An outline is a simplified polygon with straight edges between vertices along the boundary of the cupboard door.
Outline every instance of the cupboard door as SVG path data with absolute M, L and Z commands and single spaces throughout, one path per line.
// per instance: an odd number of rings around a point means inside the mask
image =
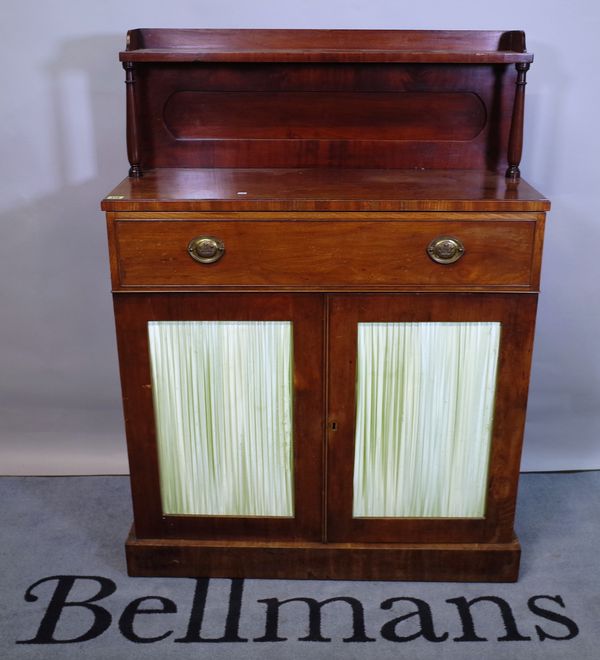
M 329 303 L 329 340 L 328 499 L 327 538 L 331 541 L 404 542 L 472 542 L 511 541 L 512 527 L 527 390 L 536 295 L 470 294 L 409 294 L 379 296 L 333 295 Z
M 323 301 L 321 296 L 299 295 L 171 294 L 115 295 L 119 348 L 123 365 L 122 376 L 137 537 L 170 536 L 209 538 L 271 538 L 321 540 L 322 519 Z

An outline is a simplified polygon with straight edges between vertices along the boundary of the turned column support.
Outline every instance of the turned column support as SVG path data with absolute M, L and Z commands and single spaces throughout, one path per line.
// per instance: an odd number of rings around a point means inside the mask
M 520 178 L 520 171 L 519 166 L 522 154 L 524 113 L 526 74 L 530 67 L 530 63 L 516 63 L 517 78 L 511 125 L 508 148 L 508 167 L 506 173 L 506 177 L 514 180 Z
M 142 177 L 142 172 L 140 162 L 139 137 L 137 114 L 137 107 L 134 87 L 135 83 L 133 62 L 126 61 L 122 63 L 126 76 L 125 82 L 126 86 L 126 122 L 127 152 L 130 165 L 129 174 L 130 177 Z

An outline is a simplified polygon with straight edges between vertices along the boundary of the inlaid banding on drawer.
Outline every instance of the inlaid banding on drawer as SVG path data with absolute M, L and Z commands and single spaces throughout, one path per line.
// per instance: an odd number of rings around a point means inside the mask
M 415 220 L 385 222 L 362 220 L 327 221 L 281 220 L 119 220 L 115 220 L 116 264 L 119 285 L 123 287 L 281 287 L 319 289 L 338 287 L 503 287 L 530 288 L 534 282 L 533 263 L 535 221 L 503 220 L 498 222 Z M 464 255 L 457 262 L 445 264 L 436 263 L 428 256 L 427 247 L 434 238 L 449 234 L 460 240 L 464 246 Z M 223 257 L 215 263 L 198 263 L 189 256 L 188 247 L 191 240 L 204 234 L 224 242 Z

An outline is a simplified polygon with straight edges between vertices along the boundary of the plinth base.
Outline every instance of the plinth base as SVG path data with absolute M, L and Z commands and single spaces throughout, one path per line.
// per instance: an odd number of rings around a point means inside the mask
M 520 544 L 516 538 L 510 543 L 422 544 L 353 544 L 319 543 L 204 541 L 184 539 L 137 539 L 132 531 L 126 543 L 128 573 L 132 576 L 262 578 L 301 579 L 376 580 L 449 581 L 486 582 L 510 582 L 517 580 L 520 560 Z

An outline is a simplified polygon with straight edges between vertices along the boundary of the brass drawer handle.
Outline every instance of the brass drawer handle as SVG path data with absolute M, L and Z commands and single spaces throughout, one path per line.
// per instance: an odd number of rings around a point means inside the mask
M 210 236 L 201 236 L 192 239 L 188 245 L 188 253 L 194 260 L 200 263 L 207 264 L 216 262 L 223 256 L 225 249 L 223 241 L 217 238 Z
M 449 264 L 455 262 L 462 257 L 465 251 L 464 245 L 459 239 L 449 236 L 439 236 L 432 240 L 427 247 L 427 252 L 431 259 L 440 264 Z

